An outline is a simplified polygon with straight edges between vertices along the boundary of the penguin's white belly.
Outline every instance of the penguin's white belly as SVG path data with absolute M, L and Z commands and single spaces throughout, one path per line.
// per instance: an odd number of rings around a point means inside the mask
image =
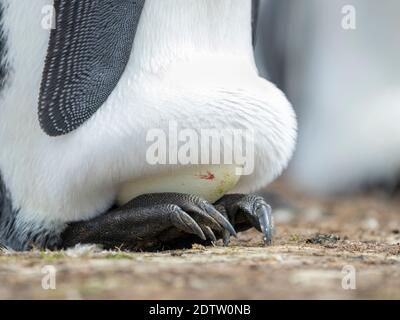
M 123 205 L 136 197 L 144 194 L 170 192 L 193 194 L 199 196 L 212 203 L 213 203 L 230 191 L 236 186 L 240 178 L 240 174 L 241 168 L 235 165 L 198 165 L 196 166 L 184 166 L 165 174 L 152 176 L 128 182 L 122 185 L 117 197 L 117 201 L 118 205 Z

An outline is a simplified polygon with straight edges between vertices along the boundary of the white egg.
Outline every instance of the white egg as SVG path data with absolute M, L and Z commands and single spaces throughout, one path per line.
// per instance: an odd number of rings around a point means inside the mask
M 155 193 L 171 192 L 193 194 L 201 197 L 212 203 L 213 203 L 230 191 L 236 186 L 240 178 L 241 168 L 235 165 L 200 165 L 196 166 L 183 166 L 166 174 L 160 175 L 149 176 L 145 178 L 128 182 L 122 185 L 117 197 L 117 201 L 118 205 L 123 205 L 139 195 Z

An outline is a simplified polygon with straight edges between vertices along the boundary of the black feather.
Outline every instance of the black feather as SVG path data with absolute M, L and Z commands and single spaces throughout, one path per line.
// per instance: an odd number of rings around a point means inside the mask
M 255 46 L 256 45 L 258 21 L 259 15 L 260 0 L 252 0 L 252 34 L 253 46 Z
M 6 81 L 7 69 L 5 64 L 6 46 L 6 41 L 5 34 L 3 26 L 4 9 L 4 4 L 1 0 L 0 3 L 0 91 L 2 90 L 4 86 Z
M 10 194 L 0 173 L 0 248 L 6 248 L 20 251 L 24 250 L 28 250 L 33 247 L 40 248 L 56 248 L 60 242 L 60 235 L 64 227 L 65 226 L 56 226 L 52 229 L 44 228 L 43 226 L 31 224 L 29 225 L 18 223 L 18 217 L 20 210 L 15 208 L 14 208 Z
M 2 179 L 1 172 L 0 174 L 0 247 L 6 247 L 6 244 L 9 243 L 10 238 L 9 235 L 14 223 L 17 212 L 13 210 L 11 201 L 10 196 Z

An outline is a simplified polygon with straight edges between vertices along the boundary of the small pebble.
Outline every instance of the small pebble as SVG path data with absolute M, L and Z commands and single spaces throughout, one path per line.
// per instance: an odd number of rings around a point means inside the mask
M 363 222 L 364 227 L 371 230 L 376 230 L 379 226 L 379 222 L 374 218 L 370 217 L 366 219 Z
M 314 236 L 306 240 L 306 243 L 318 244 L 322 244 L 330 242 L 330 243 L 339 241 L 340 239 L 340 237 L 336 235 L 330 234 L 317 234 Z

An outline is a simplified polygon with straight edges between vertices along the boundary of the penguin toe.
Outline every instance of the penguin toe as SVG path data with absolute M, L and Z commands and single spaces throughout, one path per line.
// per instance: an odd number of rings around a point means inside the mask
M 222 233 L 226 233 L 230 236 L 237 236 L 236 232 L 234 228 L 227 218 L 212 205 L 205 200 L 195 195 L 176 193 L 156 193 L 152 194 L 145 194 L 134 199 L 127 205 L 133 207 L 143 207 L 159 205 L 172 204 L 178 207 L 192 218 L 199 226 L 201 230 L 208 240 L 215 241 L 217 237 L 215 235 L 213 231 L 217 232 L 218 234 Z
M 80 221 L 69 223 L 61 237 L 61 247 L 69 247 L 81 243 L 89 243 L 100 244 L 107 248 L 122 247 L 135 250 L 147 250 L 151 251 L 169 248 L 179 248 L 190 247 L 193 243 L 209 244 L 214 242 L 223 235 L 224 239 L 236 234 L 235 229 L 226 217 L 207 201 L 194 195 L 171 193 L 160 193 L 158 194 L 147 194 L 134 199 L 122 207 L 115 208 L 90 220 Z
M 216 203 L 215 206 L 219 211 L 224 213 L 224 214 L 235 227 L 239 231 L 244 231 L 253 227 L 263 233 L 263 239 L 265 244 L 271 244 L 274 230 L 272 213 L 272 209 L 262 197 L 254 195 L 231 194 L 225 196 Z M 224 243 L 229 242 L 229 238 L 224 238 Z

